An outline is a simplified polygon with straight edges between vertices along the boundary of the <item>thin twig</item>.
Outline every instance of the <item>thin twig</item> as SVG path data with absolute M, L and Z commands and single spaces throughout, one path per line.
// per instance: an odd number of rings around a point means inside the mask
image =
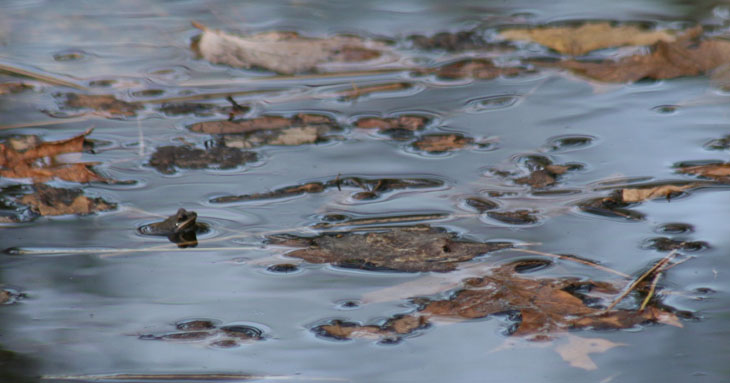
M 27 77 L 43 82 L 53 85 L 70 87 L 81 90 L 88 90 L 88 88 L 75 83 L 52 76 L 31 71 L 24 69 L 11 65 L 3 63 L 0 63 L 0 71 L 4 71 L 16 75 Z
M 562 259 L 575 262 L 585 265 L 626 278 L 630 277 L 629 275 L 619 271 L 606 267 L 594 262 L 564 255 L 557 254 L 544 252 L 535 250 L 514 248 L 511 250 L 527 253 Z
M 624 290 L 622 294 L 618 297 L 607 307 L 605 311 L 609 311 L 613 309 L 616 305 L 628 295 L 645 279 L 662 268 L 677 254 L 678 250 L 674 250 L 671 252 L 647 271 L 640 276 L 636 279 Z
M 657 272 L 653 280 L 648 293 L 641 305 L 639 311 L 643 311 L 646 307 L 651 299 L 654 295 L 658 282 L 662 275 L 662 273 L 661 272 Z

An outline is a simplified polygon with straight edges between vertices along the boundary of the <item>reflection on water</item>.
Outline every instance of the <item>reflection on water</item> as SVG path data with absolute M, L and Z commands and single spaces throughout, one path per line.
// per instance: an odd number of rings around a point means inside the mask
M 215 65 L 195 57 L 188 45 L 198 32 L 189 22 L 245 33 L 284 29 L 318 37 L 342 33 L 386 40 L 394 48 L 412 55 L 401 64 L 430 67 L 452 59 L 444 49 L 421 52 L 407 36 L 475 30 L 489 40 L 499 26 L 583 19 L 638 20 L 678 29 L 690 21 L 716 26 L 718 35 L 727 35 L 727 6 L 709 1 L 560 2 L 556 3 L 459 1 L 298 2 L 134 1 L 112 3 L 5 1 L 0 7 L 0 62 L 68 81 L 87 91 L 28 80 L 34 89 L 0 96 L 0 136 L 39 135 L 44 141 L 61 140 L 93 128 L 94 150 L 63 155 L 66 162 L 96 162 L 94 169 L 110 179 L 135 182 L 84 185 L 85 194 L 118 204 L 117 210 L 83 216 L 40 217 L 25 209 L 16 218 L 24 223 L 2 223 L 0 247 L 23 249 L 0 255 L 2 286 L 26 295 L 0 309 L 0 382 L 26 382 L 43 375 L 215 373 L 358 382 L 389 381 L 559 381 L 721 381 L 727 377 L 728 289 L 723 276 L 728 270 L 727 187 L 676 172 L 676 164 L 726 161 L 726 95 L 713 91 L 706 76 L 622 85 L 600 85 L 559 71 L 543 70 L 486 80 L 451 80 L 400 71 L 331 76 L 270 77 L 270 73 Z M 311 263 L 282 255 L 291 249 L 272 242 L 271 238 L 315 237 L 322 230 L 341 232 L 357 227 L 407 226 L 420 223 L 442 227 L 469 242 L 504 241 L 547 253 L 574 255 L 635 276 L 677 247 L 693 257 L 663 274 L 658 290 L 663 303 L 700 320 L 681 318 L 680 325 L 646 325 L 627 330 L 574 332 L 575 336 L 606 340 L 623 346 L 589 355 L 599 368 L 590 372 L 571 366 L 557 350 L 571 340 L 562 336 L 548 346 L 503 335 L 516 319 L 507 314 L 449 324 L 437 323 L 394 345 L 365 340 L 334 341 L 318 337 L 311 329 L 328 322 L 383 326 L 389 318 L 416 310 L 419 302 L 408 301 L 393 286 L 443 300 L 462 278 L 424 273 L 379 272 Z M 193 231 L 198 247 L 179 247 L 166 238 L 177 234 L 173 226 L 152 236 L 136 229 L 168 218 L 181 208 L 195 212 L 207 230 Z M 530 268 L 526 276 L 603 280 L 608 277 L 599 269 L 562 259 Z M 248 135 L 213 136 L 192 126 L 246 129 L 246 123 L 266 114 L 266 123 L 301 119 L 283 138 L 265 130 Z M 115 96 L 130 114 L 60 104 L 68 91 Z M 252 149 L 257 158 L 242 165 L 200 164 L 180 156 Z M 669 184 L 680 186 L 703 181 L 669 197 L 629 201 L 611 192 Z M 16 180 L 2 178 L 1 219 L 19 207 L 13 199 L 22 192 Z M 526 258 L 515 249 L 477 258 L 469 266 Z M 170 160 L 157 168 L 150 157 L 161 147 L 170 147 Z M 326 139 L 321 139 L 306 115 L 328 120 Z M 368 85 L 409 84 L 366 94 Z M 54 187 L 74 188 L 79 185 L 55 180 Z M 2 82 L 18 80 L 4 72 Z

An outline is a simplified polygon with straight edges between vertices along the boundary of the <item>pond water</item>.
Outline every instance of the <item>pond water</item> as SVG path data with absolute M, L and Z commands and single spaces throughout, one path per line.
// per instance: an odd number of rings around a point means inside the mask
M 200 33 L 190 21 L 229 32 L 250 33 L 285 29 L 316 38 L 344 34 L 388 40 L 426 66 L 447 60 L 449 53 L 437 50 L 419 52 L 408 43 L 409 35 L 474 30 L 492 38 L 500 27 L 580 20 L 638 21 L 669 29 L 700 23 L 722 37 L 730 35 L 730 6 L 717 1 L 563 1 L 536 5 L 534 1 L 244 1 L 3 1 L 0 5 L 0 64 L 61 78 L 89 89 L 84 91 L 25 78 L 32 90 L 0 96 L 0 136 L 37 135 L 46 141 L 66 139 L 91 128 L 95 150 L 75 156 L 72 161 L 95 162 L 94 169 L 109 179 L 134 182 L 80 184 L 56 180 L 47 184 L 58 187 L 83 187 L 85 194 L 118 204 L 114 210 L 81 216 L 38 217 L 25 222 L 0 224 L 0 265 L 0 287 L 22 295 L 13 303 L 0 305 L 0 378 L 3 382 L 92 381 L 119 374 L 117 381 L 150 381 L 153 374 L 212 374 L 197 380 L 236 380 L 235 374 L 256 376 L 253 380 L 376 382 L 559 381 L 632 382 L 661 381 L 718 382 L 730 380 L 730 322 L 729 195 L 722 183 L 696 188 L 678 197 L 645 200 L 628 208 L 642 219 L 594 214 L 579 209 L 579 203 L 631 184 L 698 181 L 697 177 L 677 173 L 678 162 L 728 161 L 728 150 L 709 150 L 706 143 L 730 134 L 728 95 L 707 76 L 602 85 L 553 68 L 486 80 L 447 80 L 398 71 L 332 76 L 272 76 L 272 72 L 237 69 L 204 61 L 190 50 L 191 39 Z M 601 339 L 622 345 L 589 355 L 596 369 L 573 367 L 557 351 L 573 339 L 561 334 L 546 343 L 506 335 L 509 319 L 504 315 L 432 325 L 393 344 L 368 339 L 338 340 L 319 336 L 311 329 L 335 319 L 373 325 L 416 308 L 408 299 L 367 299 L 398 285 L 442 274 L 385 272 L 307 263 L 284 255 L 289 249 L 265 244 L 269 232 L 312 236 L 328 215 L 343 215 L 351 219 L 441 214 L 412 222 L 444 228 L 469 241 L 507 241 L 535 251 L 575 255 L 636 277 L 668 253 L 647 246 L 657 237 L 706 242 L 706 249 L 681 252 L 689 260 L 661 274 L 661 304 L 671 307 L 681 325 L 645 324 L 619 330 L 582 330 L 569 333 L 580 339 Z M 229 109 L 228 93 L 249 110 L 243 118 L 265 115 L 292 116 L 301 112 L 327 115 L 344 128 L 326 142 L 294 146 L 265 145 L 253 149 L 259 160 L 231 169 L 178 169 L 167 175 L 147 165 L 157 146 L 188 144 L 205 149 L 215 138 L 188 129 L 193 124 L 229 116 L 168 115 L 159 111 L 160 100 L 218 93 L 204 102 Z M 458 133 L 475 141 L 461 150 L 430 154 L 386 135 L 352 127 L 359 118 L 419 115 L 431 119 L 422 133 Z M 318 192 L 271 199 L 217 203 L 215 197 L 261 193 L 310 182 L 349 178 L 432 179 L 436 187 L 395 189 L 366 200 L 355 199 L 356 187 L 345 184 Z M 213 344 L 208 340 L 150 340 L 145 335 L 174 333 L 176 322 L 203 318 L 218 326 L 248 326 L 262 331 L 263 341 Z M 209 230 L 198 235 L 198 247 L 179 248 L 162 236 L 141 235 L 138 228 L 174 214 L 180 207 L 194 212 Z M 59 94 L 68 92 L 110 94 L 127 101 L 145 101 L 136 116 L 110 117 L 62 107 Z M 541 156 L 556 164 L 580 164 L 559 177 L 555 186 L 534 189 L 499 174 L 528 174 L 529 156 Z M 563 259 L 530 276 L 606 280 L 605 272 Z M 534 210 L 535 222 L 511 223 L 467 205 L 469 197 L 496 201 L 499 211 Z M 351 100 L 326 94 L 363 86 L 399 82 L 411 83 L 410 89 L 375 93 Z M 474 259 L 473 264 L 539 257 L 512 248 Z M 0 178 L 6 200 L 16 184 L 30 188 L 28 179 Z M 271 272 L 269 265 L 298 262 L 296 272 Z M 666 232 L 671 223 L 685 224 L 684 233 Z M 1 82 L 20 81 L 9 72 L 1 72 Z

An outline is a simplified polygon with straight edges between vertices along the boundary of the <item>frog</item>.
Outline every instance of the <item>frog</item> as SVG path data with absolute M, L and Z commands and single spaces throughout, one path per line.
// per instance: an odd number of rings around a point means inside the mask
M 201 233 L 207 231 L 207 225 L 196 222 L 197 217 L 197 213 L 180 208 L 175 214 L 162 221 L 141 226 L 138 230 L 141 234 L 147 235 L 166 236 L 172 243 L 177 243 L 179 247 L 193 247 L 197 245 L 196 233 Z

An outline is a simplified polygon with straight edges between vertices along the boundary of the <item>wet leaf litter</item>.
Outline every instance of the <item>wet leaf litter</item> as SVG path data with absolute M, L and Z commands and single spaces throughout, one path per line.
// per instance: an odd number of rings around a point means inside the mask
M 629 329 L 651 324 L 683 325 L 680 318 L 692 317 L 663 303 L 659 276 L 671 266 L 654 267 L 628 286 L 625 279 L 588 280 L 575 277 L 549 278 L 532 275 L 530 262 L 491 263 L 494 254 L 506 254 L 520 244 L 506 241 L 473 241 L 429 221 L 454 219 L 443 213 L 413 219 L 382 216 L 368 220 L 344 219 L 310 225 L 306 236 L 299 227 L 262 238 L 262 246 L 303 262 L 378 273 L 451 273 L 478 262 L 491 265 L 482 275 L 462 280 L 447 299 L 415 294 L 405 302 L 415 308 L 370 325 L 337 318 L 309 329 L 321 337 L 340 340 L 363 338 L 392 344 L 441 324 L 440 319 L 467 320 L 506 315 L 505 335 L 538 341 L 568 339 L 555 349 L 568 364 L 585 370 L 598 368 L 586 354 L 606 352 L 619 345 L 605 340 L 566 335 L 568 331 Z M 185 117 L 185 134 L 211 140 L 204 145 L 158 145 L 141 163 L 165 175 L 234 169 L 246 177 L 246 165 L 262 159 L 266 150 L 308 146 L 310 150 L 319 150 L 318 145 L 337 140 L 346 146 L 359 131 L 376 132 L 364 139 L 385 139 L 423 155 L 447 155 L 461 151 L 473 153 L 485 147 L 477 138 L 460 133 L 445 133 L 431 117 L 412 115 L 342 118 L 340 114 L 294 113 L 274 114 L 245 106 L 233 111 L 207 104 L 170 104 L 157 99 L 157 108 L 147 108 L 144 101 L 121 101 L 118 95 L 74 93 L 63 94 L 63 109 L 91 110 L 100 117 L 128 119 L 156 111 Z M 517 64 L 504 65 L 487 58 L 454 59 L 444 65 L 400 67 L 416 80 L 426 78 L 487 80 L 566 68 L 586 78 L 606 82 L 632 82 L 647 78 L 660 79 L 700 75 L 721 65 L 730 51 L 725 41 L 705 35 L 701 27 L 684 31 L 648 30 L 629 25 L 599 22 L 570 26 L 547 26 L 506 29 L 498 33 L 499 42 L 488 42 L 471 32 L 409 38 L 419 50 L 492 51 L 508 46 L 517 51 L 526 40 L 563 54 L 558 62 L 547 62 L 531 53 Z M 202 32 L 193 43 L 194 51 L 211 64 L 286 75 L 330 73 L 381 68 L 413 53 L 398 52 L 398 45 L 353 36 L 311 37 L 280 31 L 242 36 L 194 24 Z M 90 163 L 57 161 L 57 155 L 82 152 L 91 129 L 72 138 L 45 142 L 35 136 L 12 136 L 1 143 L 0 175 L 5 179 L 31 179 L 34 191 L 13 200 L 41 216 L 85 215 L 117 208 L 113 202 L 86 196 L 80 188 L 60 189 L 43 183 L 58 180 L 73 183 L 112 182 L 93 171 Z M 706 187 L 722 191 L 730 176 L 726 162 L 705 164 L 679 163 L 673 169 L 679 179 L 669 183 L 627 184 L 593 191 L 588 184 L 581 191 L 588 199 L 574 205 L 585 212 L 640 221 L 646 217 L 630 209 L 640 204 L 673 199 Z M 366 176 L 330 174 L 317 181 L 297 182 L 271 190 L 214 197 L 210 203 L 255 204 L 315 194 L 347 193 L 354 204 L 378 203 L 391 194 L 425 193 L 446 188 L 454 181 L 423 177 Z M 140 334 L 139 339 L 190 343 L 201 342 L 212 348 L 252 347 L 265 336 L 255 326 L 221 326 L 210 320 L 177 323 L 175 331 Z M 529 195 L 561 187 L 572 174 L 582 171 L 582 164 L 555 162 L 547 156 L 523 156 L 516 172 L 493 171 L 495 175 Z M 470 195 L 463 200 L 476 211 L 471 217 L 486 216 L 507 225 L 524 228 L 545 219 L 538 208 L 502 208 L 510 196 L 496 190 L 487 199 Z M 139 227 L 139 234 L 164 236 L 182 248 L 198 246 L 196 235 L 207 230 L 193 211 L 182 209 L 168 218 Z M 595 62 L 577 58 L 593 51 L 624 46 L 646 46 L 649 53 Z M 703 241 L 652 238 L 645 247 L 662 251 L 701 251 L 711 246 Z M 411 83 L 367 87 L 351 85 L 352 90 L 336 96 L 349 102 L 365 94 L 407 89 Z M 283 263 L 269 266 L 282 275 L 296 270 L 297 265 Z M 628 295 L 643 303 L 613 307 Z M 9 86 L 0 95 L 11 95 L 25 89 Z M 535 264 L 551 268 L 551 263 L 537 260 Z M 662 265 L 680 265 L 672 259 Z

